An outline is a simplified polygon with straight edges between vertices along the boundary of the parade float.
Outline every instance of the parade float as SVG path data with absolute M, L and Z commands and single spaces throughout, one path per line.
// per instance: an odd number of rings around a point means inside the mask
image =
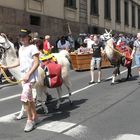
M 79 48 L 79 49 L 73 52 L 71 52 L 70 56 L 73 69 L 78 71 L 85 70 L 89 70 L 90 68 L 90 64 L 92 56 L 92 52 L 86 48 Z M 106 55 L 102 55 L 102 62 L 101 67 L 103 68 L 107 67 L 111 67 L 111 65 Z

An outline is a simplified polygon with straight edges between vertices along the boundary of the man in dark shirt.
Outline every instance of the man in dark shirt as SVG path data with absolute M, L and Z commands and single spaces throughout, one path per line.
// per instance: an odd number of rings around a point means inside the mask
M 100 83 L 101 81 L 101 54 L 103 53 L 104 55 L 103 45 L 100 41 L 98 36 L 96 35 L 94 35 L 94 40 L 93 38 L 94 42 L 92 46 L 93 52 L 92 56 L 90 69 L 91 77 L 91 81 L 88 83 L 91 84 L 95 83 L 94 79 L 95 75 L 94 68 L 95 70 L 95 66 L 97 68 L 98 72 L 98 78 L 97 82 Z

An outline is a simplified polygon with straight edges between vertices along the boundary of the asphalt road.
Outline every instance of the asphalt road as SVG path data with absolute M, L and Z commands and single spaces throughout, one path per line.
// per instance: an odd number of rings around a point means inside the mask
M 21 91 L 21 87 L 18 85 L 12 85 L 6 84 L 0 85 L 0 140 L 58 140 L 140 140 L 140 79 L 137 75 L 136 69 L 134 68 L 132 73 L 133 77 L 130 81 L 125 81 L 126 74 L 123 68 L 122 71 L 123 71 L 122 78 L 122 83 L 117 82 L 112 87 L 110 84 L 111 82 L 109 78 L 113 69 L 114 68 L 102 69 L 103 81 L 100 83 L 89 86 L 88 83 L 90 80 L 90 75 L 89 71 L 85 71 L 81 72 L 70 71 L 70 75 L 72 83 L 73 95 L 72 94 L 73 105 L 70 105 L 68 101 L 65 100 L 58 111 L 54 111 L 53 108 L 55 106 L 55 102 L 48 104 L 49 109 L 50 113 L 47 115 L 43 114 L 43 113 L 39 107 L 38 110 L 39 115 L 42 120 L 39 124 L 36 129 L 29 133 L 26 133 L 23 131 L 26 120 L 26 118 L 19 121 L 13 120 L 13 113 L 17 112 L 21 109 L 21 104 L 19 99 L 19 95 Z M 50 94 L 55 98 L 56 97 L 56 93 L 55 89 L 49 89 Z M 63 87 L 63 94 L 67 93 L 65 87 Z

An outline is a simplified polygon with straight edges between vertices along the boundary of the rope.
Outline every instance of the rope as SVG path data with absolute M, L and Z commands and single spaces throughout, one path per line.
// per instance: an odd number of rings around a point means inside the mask
M 12 84 L 17 84 L 21 83 L 22 80 L 16 81 L 12 81 L 6 74 L 4 70 L 1 66 L 0 64 L 0 66 L 1 72 L 4 77 L 6 81 Z

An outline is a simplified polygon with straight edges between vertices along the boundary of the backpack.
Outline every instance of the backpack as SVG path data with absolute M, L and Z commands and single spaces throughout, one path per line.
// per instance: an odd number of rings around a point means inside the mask
M 61 86 L 63 81 L 61 75 L 61 70 L 62 68 L 60 64 L 54 63 L 50 63 L 46 65 L 44 71 L 45 69 L 45 73 L 44 84 L 45 85 L 50 88 L 53 88 Z

